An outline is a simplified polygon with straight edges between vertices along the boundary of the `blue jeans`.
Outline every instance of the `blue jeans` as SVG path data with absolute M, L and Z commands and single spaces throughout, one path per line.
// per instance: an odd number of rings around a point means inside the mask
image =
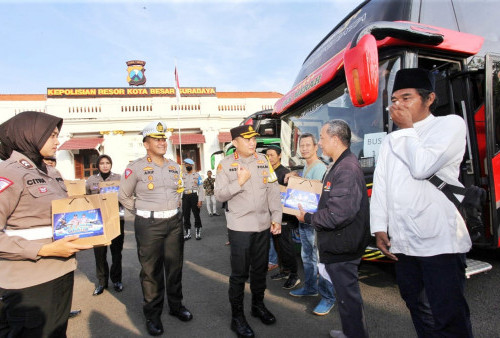
M 320 295 L 324 298 L 335 302 L 335 291 L 333 285 L 327 280 L 320 275 L 318 281 L 318 252 L 315 240 L 315 230 L 313 226 L 303 223 L 299 223 L 299 230 L 302 248 L 301 251 L 301 255 L 303 263 L 305 279 L 304 288 L 307 291 L 313 292 L 315 293 L 319 291 Z
M 277 253 L 275 249 L 273 241 L 272 234 L 270 236 L 270 241 L 269 258 L 269 263 L 272 264 L 278 264 L 278 258 Z

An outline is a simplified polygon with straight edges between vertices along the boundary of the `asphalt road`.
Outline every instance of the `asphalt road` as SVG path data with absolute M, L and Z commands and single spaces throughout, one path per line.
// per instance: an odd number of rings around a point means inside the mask
M 166 304 L 162 317 L 165 332 L 163 336 L 174 337 L 237 337 L 230 329 L 230 308 L 227 295 L 229 270 L 229 248 L 225 245 L 226 239 L 225 216 L 209 217 L 204 205 L 202 210 L 203 238 L 199 241 L 192 239 L 185 243 L 183 278 L 184 305 L 194 314 L 194 319 L 187 323 L 169 315 Z M 132 220 L 127 216 L 123 263 L 123 276 L 124 292 L 117 293 L 111 288 L 99 296 L 92 296 L 95 281 L 95 263 L 92 249 L 78 254 L 78 269 L 75 275 L 73 309 L 81 309 L 82 313 L 69 321 L 68 337 L 135 337 L 148 336 L 142 311 L 142 294 L 139 281 L 140 266 L 138 261 Z M 274 325 L 266 326 L 250 315 L 250 293 L 248 285 L 245 296 L 245 309 L 249 323 L 258 337 L 329 337 L 329 329 L 341 329 L 340 320 L 336 307 L 326 316 L 317 316 L 311 313 L 320 298 L 316 297 L 295 298 L 289 295 L 287 290 L 281 288 L 284 281 L 273 281 L 269 278 L 265 301 L 267 306 L 275 315 L 278 322 Z M 370 337 L 416 337 L 409 314 L 399 295 L 394 276 L 392 265 L 388 264 L 363 262 L 360 271 L 360 281 Z M 471 277 L 466 283 L 466 295 L 469 303 L 475 337 L 500 337 L 500 294 L 498 290 L 500 283 L 500 251 L 481 251 L 470 253 L 472 258 L 485 260 L 494 266 L 492 271 Z M 112 260 L 108 252 L 108 261 Z

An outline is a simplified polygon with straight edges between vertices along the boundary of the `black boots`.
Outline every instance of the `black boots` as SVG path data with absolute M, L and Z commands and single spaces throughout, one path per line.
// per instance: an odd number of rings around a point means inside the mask
M 251 313 L 253 317 L 255 317 L 260 318 L 261 322 L 267 325 L 273 324 L 277 321 L 276 320 L 275 316 L 266 308 L 263 302 L 260 303 L 252 304 Z
M 232 304 L 231 306 L 232 310 L 231 329 L 233 331 L 237 334 L 238 338 L 250 337 L 254 337 L 254 332 L 248 324 L 244 315 L 243 306 L 242 304 Z

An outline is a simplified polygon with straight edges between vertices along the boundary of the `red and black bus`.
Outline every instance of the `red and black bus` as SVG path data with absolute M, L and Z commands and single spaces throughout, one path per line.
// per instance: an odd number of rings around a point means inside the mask
M 438 116 L 456 114 L 463 117 L 467 125 L 467 148 L 461 167 L 460 179 L 466 187 L 472 184 L 483 186 L 488 191 L 488 202 L 483 213 L 485 226 L 483 236 L 474 242 L 475 247 L 499 248 L 500 194 L 500 32 L 495 24 L 497 9 L 496 1 L 438 0 L 370 0 L 362 3 L 345 18 L 316 46 L 303 63 L 292 89 L 275 104 L 274 114 L 282 120 L 281 127 L 282 163 L 291 167 L 299 164 L 298 146 L 297 141 L 301 133 L 309 132 L 319 137 L 319 132 L 323 123 L 334 118 L 344 119 L 352 129 L 352 140 L 351 151 L 357 155 L 364 172 L 368 188 L 371 193 L 373 174 L 380 144 L 385 136 L 396 128 L 389 116 L 388 109 L 395 73 L 402 68 L 426 68 L 434 73 L 439 104 L 434 114 Z M 373 251 L 367 258 L 380 258 L 379 252 Z

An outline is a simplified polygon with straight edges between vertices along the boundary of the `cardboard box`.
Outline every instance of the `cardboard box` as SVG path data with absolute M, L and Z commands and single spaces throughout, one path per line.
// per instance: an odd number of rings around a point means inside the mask
M 68 193 L 69 196 L 84 195 L 86 192 L 85 180 L 64 180 Z
M 289 177 L 288 187 L 280 186 L 281 200 L 283 207 L 283 213 L 285 213 L 297 216 L 300 212 L 298 206 L 299 202 L 305 211 L 313 213 L 317 211 L 317 209 L 322 191 L 322 182 L 318 180 L 312 180 L 294 176 Z
M 104 193 L 109 193 L 114 192 L 118 194 L 120 181 L 102 181 L 104 182 L 99 182 L 98 186 L 101 194 Z
M 85 244 L 89 244 L 94 246 L 109 245 L 112 239 L 116 238 L 120 233 L 120 221 L 118 205 L 118 198 L 116 193 L 104 193 L 106 194 L 84 195 L 76 196 L 52 201 L 52 216 L 53 236 L 54 240 L 74 235 L 78 235 L 81 237 L 74 243 Z

